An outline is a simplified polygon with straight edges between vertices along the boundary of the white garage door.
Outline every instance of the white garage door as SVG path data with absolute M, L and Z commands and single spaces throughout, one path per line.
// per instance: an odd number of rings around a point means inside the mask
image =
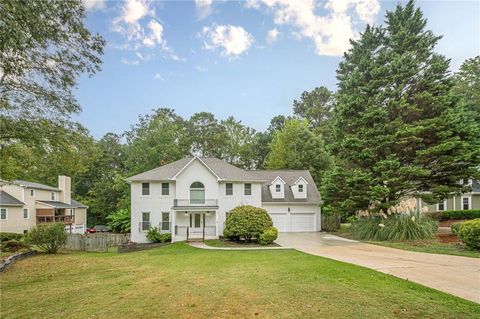
M 294 232 L 304 232 L 315 231 L 315 214 L 313 213 L 296 213 L 292 214 L 291 215 L 291 231 Z
M 272 219 L 274 227 L 276 227 L 277 228 L 279 232 L 284 232 L 288 231 L 287 228 L 287 214 L 270 214 L 270 216 Z

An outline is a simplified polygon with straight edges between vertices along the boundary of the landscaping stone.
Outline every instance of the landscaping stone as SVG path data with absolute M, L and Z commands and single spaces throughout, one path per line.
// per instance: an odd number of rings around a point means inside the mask
M 30 251 L 26 252 L 22 252 L 16 253 L 8 257 L 0 263 L 0 272 L 2 272 L 4 271 L 11 265 L 16 261 L 24 258 L 32 256 L 36 254 L 36 251 Z

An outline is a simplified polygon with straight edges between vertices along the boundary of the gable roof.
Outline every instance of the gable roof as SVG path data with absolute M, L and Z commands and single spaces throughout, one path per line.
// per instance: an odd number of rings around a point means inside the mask
M 273 183 L 277 180 L 280 180 L 283 184 L 287 184 L 286 183 L 280 176 L 278 176 L 269 183 L 270 185 L 275 184 Z
M 25 204 L 25 203 L 17 199 L 11 195 L 6 192 L 2 190 L 0 190 L 0 206 L 24 206 Z
M 43 184 L 21 180 L 14 180 L 13 183 L 17 185 L 26 187 L 31 188 L 44 190 L 53 191 L 61 191 L 60 189 L 50 186 Z
M 251 171 L 267 181 L 262 186 L 262 202 L 271 203 L 282 203 L 287 202 L 296 203 L 321 204 L 321 196 L 311 175 L 308 170 L 261 170 L 257 171 Z M 290 187 L 285 187 L 284 198 L 272 198 L 269 186 L 278 176 L 285 181 L 288 185 L 293 185 L 301 176 L 307 183 L 307 198 L 295 198 Z
M 176 161 L 127 178 L 127 180 L 132 182 L 139 181 L 163 181 L 174 180 L 176 176 L 181 171 L 187 166 L 196 158 L 208 167 L 219 179 L 229 181 L 262 181 L 258 176 L 250 171 L 246 171 L 217 158 L 209 157 L 187 157 Z

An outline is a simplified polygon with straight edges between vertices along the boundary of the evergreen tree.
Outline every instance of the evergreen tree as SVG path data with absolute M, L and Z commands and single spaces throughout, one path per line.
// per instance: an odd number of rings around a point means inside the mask
M 449 73 L 449 60 L 433 51 L 440 37 L 427 30 L 425 21 L 420 10 L 415 8 L 414 2 L 410 1 L 406 6 L 397 5 L 396 10 L 386 13 L 386 27 L 374 27 L 368 26 L 358 41 L 352 41 L 352 47 L 346 54 L 337 71 L 339 83 L 334 114 L 334 142 L 332 149 L 337 158 L 337 168 L 328 174 L 324 187 L 324 200 L 337 211 L 352 213 L 360 209 L 384 210 L 398 202 L 402 196 L 417 194 L 429 201 L 437 201 L 449 193 L 465 190 L 458 182 L 461 178 L 474 175 L 480 162 L 480 127 L 463 107 L 458 98 L 452 91 L 454 83 Z

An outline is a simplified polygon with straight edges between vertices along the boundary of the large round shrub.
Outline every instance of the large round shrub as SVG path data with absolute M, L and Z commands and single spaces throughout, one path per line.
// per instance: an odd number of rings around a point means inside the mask
M 272 221 L 266 210 L 261 208 L 247 205 L 243 206 L 239 206 L 231 210 L 226 221 L 224 232 L 224 236 L 234 240 L 239 239 L 245 239 L 245 241 L 250 242 L 254 238 L 258 238 L 265 230 L 273 225 Z
M 473 249 L 480 249 L 480 218 L 462 223 L 459 229 L 458 234 L 461 240 L 468 248 Z
M 358 239 L 366 240 L 389 241 L 415 240 L 432 238 L 438 229 L 438 223 L 430 218 L 420 214 L 407 214 L 395 214 L 391 215 L 386 218 L 378 216 L 362 217 L 353 223 L 351 228 L 353 236 Z

